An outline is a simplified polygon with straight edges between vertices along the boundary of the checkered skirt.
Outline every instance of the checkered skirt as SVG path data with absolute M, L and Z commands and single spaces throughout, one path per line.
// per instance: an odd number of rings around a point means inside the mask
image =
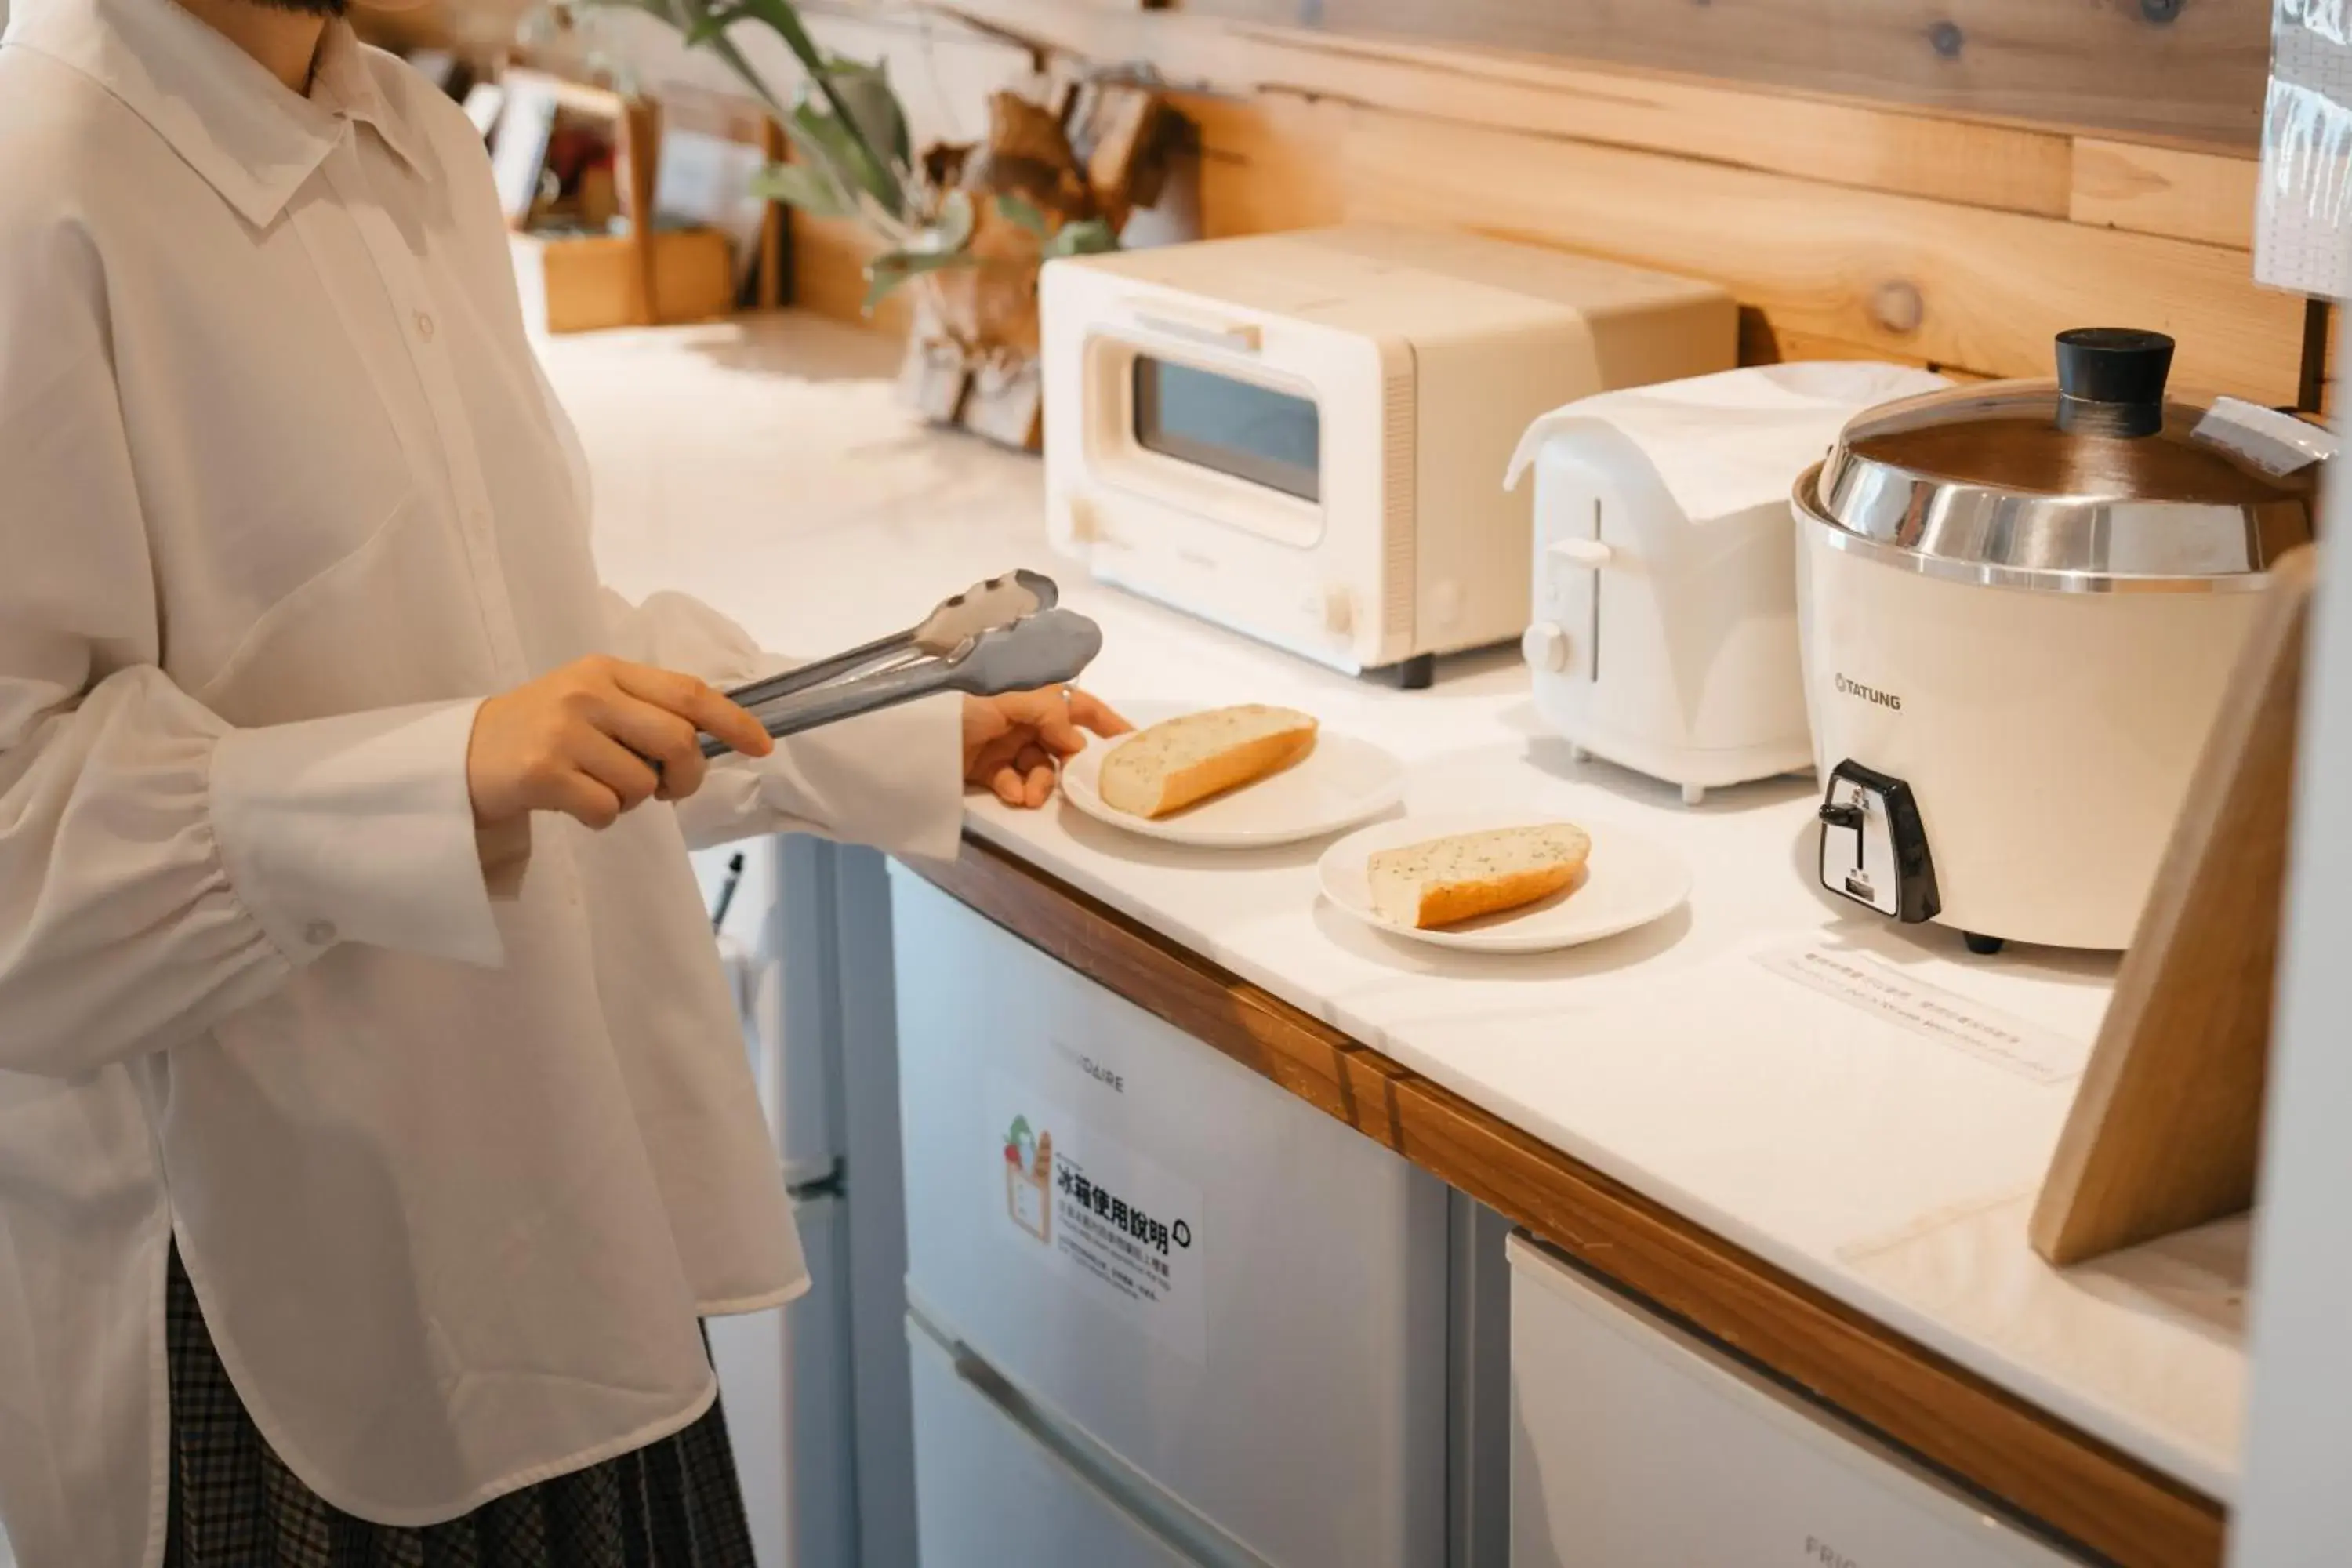
M 718 1405 L 684 1431 L 645 1448 L 496 1500 L 459 1520 L 418 1530 L 371 1525 L 331 1507 L 293 1476 L 265 1441 L 230 1384 L 175 1249 L 168 1267 L 167 1322 L 172 1440 L 167 1568 L 754 1568 L 754 1557 L 723 1417 Z

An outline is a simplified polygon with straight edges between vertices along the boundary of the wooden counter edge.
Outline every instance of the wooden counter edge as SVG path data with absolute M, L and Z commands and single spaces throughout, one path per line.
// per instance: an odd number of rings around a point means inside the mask
M 2220 1568 L 2226 1524 L 2221 1507 L 1557 1150 L 1000 849 L 971 839 L 956 865 L 911 868 L 941 890 L 1082 974 L 1242 1063 L 1508 1217 L 1556 1248 L 1727 1345 L 1945 1473 L 2125 1568 Z

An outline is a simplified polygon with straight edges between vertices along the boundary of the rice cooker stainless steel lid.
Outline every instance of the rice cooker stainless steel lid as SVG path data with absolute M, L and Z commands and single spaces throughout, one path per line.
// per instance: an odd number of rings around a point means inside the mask
M 1850 422 L 1825 461 L 1799 479 L 1794 499 L 1827 544 L 1927 575 L 1997 586 L 2081 593 L 2211 591 L 2259 587 L 2272 561 L 2313 537 L 2319 477 L 2336 446 L 2330 433 L 2284 414 L 2231 398 L 2166 394 L 2174 342 L 2159 332 L 2084 328 L 2056 338 L 2057 379 L 1962 386 L 1880 405 Z

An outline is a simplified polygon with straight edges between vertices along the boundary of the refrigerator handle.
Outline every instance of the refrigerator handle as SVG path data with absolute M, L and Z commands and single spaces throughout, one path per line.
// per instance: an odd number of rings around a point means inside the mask
M 919 1302 L 909 1313 L 911 1325 L 934 1342 L 946 1353 L 958 1377 L 1077 1481 L 1132 1518 L 1152 1535 L 1200 1568 L 1275 1568 L 1274 1564 L 1229 1534 L 1092 1437 L 1034 1404 L 990 1363 L 955 1337 L 934 1326 Z

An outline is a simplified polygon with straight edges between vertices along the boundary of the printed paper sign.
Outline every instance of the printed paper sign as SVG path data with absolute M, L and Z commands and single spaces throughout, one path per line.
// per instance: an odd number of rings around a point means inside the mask
M 992 1152 L 1003 1186 L 1003 1234 L 1012 1243 L 1062 1276 L 1068 1289 L 1110 1310 L 1129 1316 L 1166 1346 L 1199 1365 L 1204 1355 L 1202 1214 L 1200 1192 L 1152 1163 L 1082 1127 L 1072 1113 L 1002 1083 L 995 1097 L 1003 1110 L 1001 1145 Z
M 2036 1083 L 2052 1085 L 2080 1075 L 2088 1060 L 2087 1044 L 2006 1014 L 1976 1000 L 1924 982 L 1870 954 L 1808 941 L 1790 946 L 1769 949 L 1753 955 L 1768 969 Z

